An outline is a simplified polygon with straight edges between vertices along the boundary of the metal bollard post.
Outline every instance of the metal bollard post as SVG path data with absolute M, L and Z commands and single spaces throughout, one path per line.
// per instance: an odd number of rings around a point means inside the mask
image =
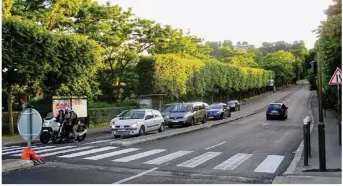
M 307 127 L 308 125 L 308 154 L 311 159 L 311 135 L 310 131 L 311 121 L 309 121 Z
M 309 118 L 308 116 L 303 119 L 303 130 L 304 146 L 304 166 L 308 166 L 308 160 L 309 144 L 308 146 L 309 142 L 308 133 L 309 133 L 308 126 Z

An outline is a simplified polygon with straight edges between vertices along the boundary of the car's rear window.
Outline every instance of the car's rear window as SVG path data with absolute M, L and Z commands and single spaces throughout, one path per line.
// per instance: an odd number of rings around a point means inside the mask
M 273 105 L 269 105 L 268 110 L 275 111 L 273 110 L 278 111 L 281 109 L 281 105 L 277 104 L 271 104 Z

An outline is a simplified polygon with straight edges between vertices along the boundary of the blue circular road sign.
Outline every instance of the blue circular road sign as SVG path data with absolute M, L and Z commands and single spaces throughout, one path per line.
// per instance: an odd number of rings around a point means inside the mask
M 40 134 L 42 127 L 42 118 L 38 111 L 32 108 L 28 108 L 21 112 L 21 113 L 19 116 L 17 124 L 18 126 L 18 130 L 20 134 L 25 140 L 30 141 L 34 139 Z

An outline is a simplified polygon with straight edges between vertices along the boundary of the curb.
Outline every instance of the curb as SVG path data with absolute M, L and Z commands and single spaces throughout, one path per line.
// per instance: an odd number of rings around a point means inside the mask
M 30 160 L 12 159 L 11 158 L 11 162 L 5 163 L 2 164 L 2 173 L 9 173 L 13 171 L 21 170 L 29 168 L 34 166 L 34 162 Z
M 247 117 L 252 115 L 260 113 L 264 111 L 265 111 L 266 106 L 251 113 L 250 113 L 234 118 L 230 118 L 227 120 L 223 121 L 219 121 L 209 125 L 199 125 L 191 127 L 186 128 L 176 129 L 168 133 L 163 133 L 153 134 L 150 136 L 146 136 L 146 138 L 141 139 L 137 139 L 131 140 L 133 139 L 127 139 L 114 141 L 109 143 L 111 145 L 121 146 L 125 147 L 133 145 L 147 142 L 159 139 L 162 139 L 188 133 L 190 132 L 197 131 L 203 129 L 210 128 L 214 126 L 218 126 L 229 122 L 239 120 Z M 287 95 L 276 102 L 280 102 L 286 99 L 297 91 L 304 86 L 298 86 L 297 88 L 292 91 Z
M 282 184 L 283 182 L 283 181 L 287 175 L 291 175 L 294 174 L 296 167 L 298 163 L 301 159 L 303 151 L 304 145 L 304 140 L 302 140 L 299 146 L 296 151 L 296 152 L 292 161 L 285 172 L 280 176 L 275 177 L 275 178 L 272 183 L 273 184 Z M 314 119 L 312 111 L 311 102 L 313 96 L 313 92 L 311 90 L 311 95 L 308 101 L 308 110 L 311 117 L 312 124 L 310 127 L 310 135 L 312 131 L 312 130 L 314 126 L 313 121 L 314 123 Z

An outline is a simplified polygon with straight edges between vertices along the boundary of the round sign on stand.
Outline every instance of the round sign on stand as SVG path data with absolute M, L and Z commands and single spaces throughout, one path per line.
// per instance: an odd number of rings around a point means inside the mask
M 38 111 L 32 108 L 28 108 L 21 112 L 21 113 L 19 116 L 18 122 L 17 124 L 19 133 L 23 139 L 25 139 L 28 143 L 29 148 L 31 145 L 31 141 L 36 138 L 40 134 L 42 127 L 42 118 Z

